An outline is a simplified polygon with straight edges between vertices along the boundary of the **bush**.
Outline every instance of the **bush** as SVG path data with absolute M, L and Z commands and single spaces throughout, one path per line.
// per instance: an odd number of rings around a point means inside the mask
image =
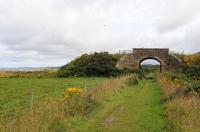
M 188 55 L 184 57 L 184 61 L 186 64 L 186 66 L 183 73 L 184 73 L 189 77 L 193 79 L 198 80 L 200 79 L 200 52 L 198 52 L 198 53 L 190 55 Z
M 102 52 L 98 53 L 90 54 L 85 54 L 77 58 L 68 64 L 62 67 L 57 73 L 58 77 L 62 77 L 77 76 L 116 76 L 120 74 L 126 73 L 130 71 L 131 70 L 123 69 L 125 70 L 120 70 L 116 68 L 116 65 L 120 57 L 115 55 L 112 55 L 106 52 Z
M 187 87 L 186 92 L 189 93 L 195 92 L 199 94 L 200 96 L 200 82 L 194 82 L 192 83 Z
M 191 65 L 193 66 L 189 66 L 185 68 L 184 72 L 187 76 L 192 78 L 196 80 L 200 80 L 200 65 Z

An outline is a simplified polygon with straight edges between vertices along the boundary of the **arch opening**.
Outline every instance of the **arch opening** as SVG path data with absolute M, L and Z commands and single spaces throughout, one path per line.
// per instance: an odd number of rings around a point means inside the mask
M 139 61 L 139 72 L 143 74 L 144 75 L 147 73 L 160 72 L 161 74 L 162 70 L 162 64 L 160 60 L 156 58 L 148 57 L 146 58 L 144 58 Z

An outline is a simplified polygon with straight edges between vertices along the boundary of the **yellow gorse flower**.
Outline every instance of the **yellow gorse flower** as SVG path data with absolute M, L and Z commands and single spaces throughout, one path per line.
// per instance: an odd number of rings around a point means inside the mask
M 69 94 L 72 93 L 82 93 L 84 91 L 82 89 L 74 88 L 69 88 L 66 90 Z
M 79 95 L 84 91 L 82 89 L 71 87 L 73 88 L 68 88 L 63 91 L 62 94 L 61 100 L 65 100 L 74 95 Z

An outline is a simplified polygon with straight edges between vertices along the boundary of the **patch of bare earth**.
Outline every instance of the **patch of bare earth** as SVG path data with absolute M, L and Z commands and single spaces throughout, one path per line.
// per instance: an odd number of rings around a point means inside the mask
M 117 113 L 122 112 L 125 108 L 121 106 L 122 107 L 119 107 L 112 112 L 111 114 L 104 118 L 102 122 L 101 121 L 101 125 L 105 127 L 106 126 L 112 125 L 116 120 L 115 113 Z

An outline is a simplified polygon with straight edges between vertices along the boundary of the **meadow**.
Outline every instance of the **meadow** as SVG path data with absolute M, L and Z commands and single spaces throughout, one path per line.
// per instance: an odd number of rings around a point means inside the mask
M 78 117 L 83 117 L 90 113 L 91 111 L 95 109 L 102 103 L 106 96 L 110 93 L 116 92 L 125 86 L 128 77 L 112 78 L 102 78 L 90 77 L 88 78 L 67 78 L 63 79 L 47 78 L 2 78 L 4 83 L 4 87 L 7 86 L 7 92 L 5 91 L 4 93 L 10 93 L 9 88 L 10 89 L 17 85 L 18 87 L 10 91 L 16 91 L 11 93 L 14 96 L 12 101 L 12 96 L 10 101 L 12 105 L 4 105 L 5 107 L 3 115 L 0 120 L 0 131 L 5 131 L 18 132 L 29 131 L 33 132 L 38 131 L 65 131 L 74 127 L 67 125 L 74 122 L 72 121 Z M 35 102 L 32 108 L 27 111 L 20 113 L 27 108 L 17 110 L 16 102 L 27 100 L 22 98 L 27 92 L 20 93 L 20 91 L 30 91 L 30 89 L 26 89 L 28 86 L 33 88 L 35 92 L 34 91 Z M 29 108 L 29 104 L 30 96 L 29 96 L 27 103 L 22 104 L 18 103 L 19 106 Z M 8 109 L 14 108 L 14 110 L 11 114 L 7 115 Z M 1 102 L 4 102 L 9 95 L 5 95 Z M 22 94 L 15 97 L 15 93 Z M 86 83 L 87 85 L 87 90 L 84 89 Z M 25 88 L 19 90 L 21 87 Z
M 70 78 L 0 78 L 0 84 L 1 96 L 0 100 L 1 106 L 0 131 L 17 132 L 22 132 L 26 131 L 31 132 L 44 131 L 53 132 L 57 131 L 62 132 L 75 132 L 102 131 L 109 132 L 121 130 L 130 132 L 133 131 L 160 131 L 174 132 L 191 131 L 199 131 L 200 121 L 198 117 L 200 113 L 199 88 L 199 80 L 195 80 L 181 73 L 162 72 L 162 74 L 154 72 L 154 73 L 151 72 L 146 74 L 146 78 L 142 78 L 139 74 L 132 74 L 124 76 L 111 78 L 90 77 Z M 29 106 L 32 102 L 32 107 Z
M 21 114 L 17 111 L 12 115 L 7 115 L 8 118 L 3 118 L 0 122 L 0 130 L 3 131 L 19 132 L 28 131 L 32 132 L 39 131 L 56 131 L 63 132 L 68 131 L 72 132 L 77 131 L 108 131 L 118 131 L 119 129 L 125 131 L 145 131 L 149 130 L 154 131 L 161 131 L 164 124 L 161 114 L 163 109 L 162 104 L 160 104 L 160 91 L 155 80 L 143 80 L 137 74 L 131 75 L 113 78 L 97 78 L 93 77 L 87 78 L 67 78 L 63 79 L 47 78 L 2 78 L 4 86 L 7 86 L 7 90 L 14 86 L 18 85 L 17 89 L 24 86 L 24 89 L 19 89 L 25 91 L 27 86 L 31 86 L 34 90 L 36 94 L 35 104 L 32 109 Z M 88 83 L 88 90 L 79 89 L 85 85 L 86 79 Z M 29 107 L 29 101 L 26 105 L 19 104 L 19 106 L 24 106 Z M 13 105 L 15 101 L 10 100 Z M 5 105 L 6 109 L 10 107 Z M 48 96 L 44 95 L 48 92 Z M 22 92 L 21 95 L 25 95 Z M 8 98 L 8 95 L 4 96 Z M 51 87 L 51 89 L 47 88 Z M 27 98 L 28 102 L 29 98 Z
M 96 86 L 103 81 L 107 79 L 106 78 L 94 77 L 84 77 L 82 78 L 0 78 L 0 115 L 4 115 L 11 114 L 15 111 L 19 109 L 21 109 L 24 111 L 30 107 L 30 100 L 32 95 L 33 97 L 33 104 L 37 104 L 45 100 L 46 98 L 51 97 L 55 98 L 59 96 L 63 90 L 70 87 L 85 88 L 85 86 L 88 88 L 94 87 Z

